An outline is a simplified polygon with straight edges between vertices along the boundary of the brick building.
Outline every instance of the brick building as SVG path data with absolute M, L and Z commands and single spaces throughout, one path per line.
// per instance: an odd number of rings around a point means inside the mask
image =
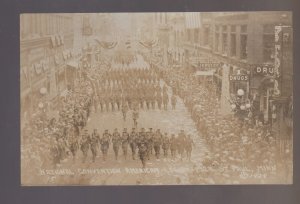
M 66 66 L 67 62 L 71 57 L 71 50 L 73 46 L 73 19 L 71 15 L 65 14 L 22 14 L 20 17 L 20 68 L 21 102 L 21 117 L 31 112 L 45 97 L 50 98 L 54 98 L 55 96 L 66 88 L 67 82 Z M 40 93 L 42 88 L 47 90 L 45 94 Z

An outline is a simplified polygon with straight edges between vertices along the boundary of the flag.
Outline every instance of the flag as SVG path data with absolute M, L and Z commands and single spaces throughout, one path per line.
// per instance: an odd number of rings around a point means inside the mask
M 198 12 L 186 12 L 185 15 L 185 20 L 186 28 L 188 29 L 201 28 L 201 20 L 200 13 Z

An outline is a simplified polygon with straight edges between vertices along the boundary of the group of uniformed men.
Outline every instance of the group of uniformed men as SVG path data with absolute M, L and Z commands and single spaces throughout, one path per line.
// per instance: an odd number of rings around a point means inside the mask
M 95 82 L 96 86 L 96 93 L 93 98 L 96 111 L 99 103 L 101 111 L 103 111 L 105 106 L 106 111 L 120 109 L 126 107 L 132 109 L 134 104 L 137 104 L 139 108 L 144 109 L 144 107 L 155 109 L 156 104 L 159 109 L 163 108 L 163 109 L 167 110 L 169 102 L 169 97 L 166 86 L 161 87 L 160 84 L 159 79 L 154 71 L 149 70 L 137 69 L 132 69 L 128 70 L 111 70 L 106 72 L 102 78 Z M 172 108 L 175 109 L 177 98 L 173 93 L 171 100 Z
M 159 159 L 161 150 L 162 148 L 164 157 L 168 157 L 169 151 L 171 154 L 171 158 L 174 159 L 176 158 L 176 154 L 180 154 L 179 155 L 182 160 L 185 152 L 188 160 L 192 159 L 191 158 L 191 154 L 194 143 L 190 135 L 186 135 L 183 129 L 176 137 L 173 133 L 170 138 L 167 133 L 162 134 L 159 128 L 154 132 L 151 127 L 147 133 L 143 127 L 140 132 L 136 132 L 136 128 L 132 128 L 132 132 L 128 132 L 126 127 L 121 134 L 116 127 L 113 133 L 109 133 L 106 129 L 101 138 L 96 128 L 90 135 L 86 129 L 79 140 L 73 136 L 69 143 L 69 148 L 75 160 L 76 154 L 79 149 L 82 151 L 83 157 L 82 163 L 86 161 L 88 155 L 88 151 L 91 150 L 92 156 L 92 160 L 94 163 L 98 154 L 98 150 L 101 150 L 103 156 L 103 160 L 106 161 L 109 148 L 112 143 L 112 148 L 114 152 L 115 159 L 118 160 L 119 158 L 119 151 L 121 147 L 125 161 L 128 157 L 128 146 L 131 151 L 131 156 L 134 161 L 138 153 L 139 159 L 140 159 L 144 168 L 146 164 L 146 160 L 150 160 L 150 156 L 154 153 L 156 158 Z

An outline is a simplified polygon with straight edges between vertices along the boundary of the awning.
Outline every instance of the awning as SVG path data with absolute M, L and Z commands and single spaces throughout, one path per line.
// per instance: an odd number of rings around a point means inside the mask
M 78 61 L 77 61 L 74 60 L 70 61 L 66 64 L 69 66 L 73 68 L 78 69 L 79 67 Z
M 214 75 L 214 71 L 197 71 L 195 74 L 195 76 L 213 76 Z

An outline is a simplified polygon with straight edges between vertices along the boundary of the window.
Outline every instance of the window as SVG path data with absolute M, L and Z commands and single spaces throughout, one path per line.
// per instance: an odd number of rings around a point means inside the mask
M 158 14 L 160 15 L 160 23 L 162 24 L 163 19 L 162 18 L 162 13 Z
M 230 43 L 231 41 L 230 52 L 231 56 L 236 56 L 236 35 L 237 34 L 233 33 L 231 35 L 231 39 Z
M 217 53 L 219 50 L 219 40 L 220 36 L 219 31 L 219 25 L 215 25 L 215 41 L 214 39 L 215 43 L 215 47 L 214 48 Z
M 197 43 L 199 42 L 199 31 L 200 30 L 196 29 L 194 31 L 194 42 Z
M 215 51 L 218 52 L 219 50 L 219 33 L 216 33 L 215 36 Z
M 263 58 L 264 62 L 272 62 L 274 58 L 275 46 L 274 35 L 275 30 L 274 25 L 264 25 L 263 30 Z
M 247 36 L 248 38 L 247 33 L 247 27 L 246 25 L 242 25 L 241 27 L 240 42 L 240 58 L 243 59 L 247 59 Z
M 222 26 L 222 52 L 223 54 L 227 54 L 228 46 L 228 39 L 227 30 L 227 26 Z
M 241 35 L 241 53 L 240 58 L 243 59 L 247 59 L 247 35 Z
M 204 45 L 205 46 L 209 45 L 209 41 L 210 31 L 210 27 L 208 26 L 207 25 L 204 29 L 204 43 L 203 41 Z
M 225 54 L 227 53 L 228 46 L 227 33 L 223 33 L 222 36 L 222 53 Z
M 232 56 L 236 56 L 236 27 L 237 26 L 233 25 L 231 27 L 230 43 L 230 55 Z

